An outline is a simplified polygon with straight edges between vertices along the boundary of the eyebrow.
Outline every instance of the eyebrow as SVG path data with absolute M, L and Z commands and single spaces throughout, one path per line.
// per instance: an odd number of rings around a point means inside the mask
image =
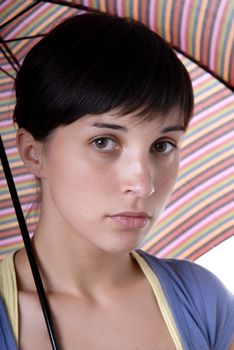
M 115 130 L 120 130 L 126 132 L 129 130 L 125 127 L 120 125 L 109 123 L 104 123 L 96 122 L 92 124 L 93 127 L 102 128 L 107 128 Z
M 129 130 L 125 127 L 120 125 L 110 123 L 106 123 L 96 122 L 92 124 L 92 127 L 103 128 L 108 128 L 114 130 L 118 130 L 126 132 Z M 176 131 L 185 131 L 185 127 L 181 125 L 177 125 L 173 126 L 170 126 L 163 129 L 162 128 L 162 133 L 164 133 Z
M 170 126 L 163 129 L 162 130 L 163 133 L 171 132 L 176 131 L 184 131 L 186 130 L 184 126 L 180 125 L 176 125 L 174 126 Z

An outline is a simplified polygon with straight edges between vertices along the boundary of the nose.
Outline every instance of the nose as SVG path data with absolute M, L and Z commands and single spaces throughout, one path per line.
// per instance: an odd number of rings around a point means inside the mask
M 122 192 L 125 193 L 131 194 L 137 197 L 142 198 L 147 198 L 151 196 L 155 191 L 155 175 L 153 169 L 148 162 L 139 160 L 132 160 L 127 163 L 122 171 Z

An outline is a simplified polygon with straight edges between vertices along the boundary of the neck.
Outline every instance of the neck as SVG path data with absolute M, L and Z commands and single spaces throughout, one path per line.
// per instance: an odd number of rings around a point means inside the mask
M 112 289 L 123 287 L 132 283 L 132 279 L 136 277 L 139 273 L 138 268 L 129 253 L 114 253 L 108 252 L 93 246 L 91 243 L 68 234 L 69 239 L 64 240 L 65 234 L 52 232 L 48 238 L 48 231 L 44 235 L 39 223 L 38 228 L 32 240 L 32 244 L 34 249 L 45 288 L 46 292 L 68 294 L 75 296 L 88 296 L 90 297 L 106 293 Z M 19 266 L 27 266 L 28 276 L 31 275 L 25 252 L 23 251 L 18 254 Z M 34 290 L 34 283 L 31 278 L 25 279 L 22 274 L 23 284 L 23 288 L 27 290 Z M 25 263 L 22 265 L 22 259 Z

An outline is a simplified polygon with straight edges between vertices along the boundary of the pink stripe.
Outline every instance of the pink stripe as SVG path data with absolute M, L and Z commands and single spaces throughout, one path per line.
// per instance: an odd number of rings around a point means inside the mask
M 119 0 L 117 2 L 117 13 L 119 16 L 123 16 L 123 13 L 122 2 L 123 1 Z
M 209 74 L 207 73 L 205 73 L 192 81 L 193 85 L 194 88 L 199 86 L 200 85 L 205 82 L 209 82 L 207 81 L 211 80 L 211 78 Z
M 210 203 L 210 205 L 205 207 L 193 216 L 193 218 L 185 220 L 183 223 L 179 222 L 178 226 L 177 226 L 173 229 L 173 233 L 170 234 L 165 237 L 163 241 L 161 241 L 158 245 L 158 250 L 162 249 L 166 246 L 168 242 L 172 241 L 173 238 L 177 238 L 189 229 L 196 223 L 197 223 L 204 219 L 213 212 L 215 212 L 217 208 L 220 208 L 226 206 L 233 199 L 233 195 L 231 194 L 227 194 L 227 196 L 223 197 L 217 201 L 214 201 Z
M 12 95 L 12 92 L 11 91 L 7 91 L 5 92 L 1 92 L 0 95 L 1 99 L 3 97 L 8 97 Z
M 219 41 L 218 38 L 219 31 L 222 21 L 222 17 L 221 15 L 222 13 L 223 15 L 225 6 L 226 6 L 227 0 L 220 0 L 219 3 L 219 8 L 218 8 L 216 13 L 217 13 L 216 19 L 211 39 L 211 45 L 209 57 L 209 65 L 211 70 L 215 70 L 215 63 L 216 57 L 215 53 L 216 47 Z
M 151 0 L 150 2 L 149 17 L 149 21 L 150 27 L 154 32 L 155 30 L 155 26 L 156 28 L 155 21 L 155 6 L 156 8 L 155 0 Z
M 13 205 L 12 207 L 8 207 L 8 208 L 1 209 L 0 214 L 0 218 L 4 218 L 5 215 L 10 215 L 14 214 L 15 217 L 15 211 Z M 25 203 L 27 204 L 22 204 L 21 206 L 23 211 L 26 211 L 30 209 L 32 205 L 32 203 Z
M 15 211 L 13 207 L 13 206 L 5 209 L 1 209 L 0 213 L 0 217 L 4 217 L 2 216 L 7 215 L 14 213 L 15 213 Z
M 14 73 L 14 71 L 11 65 L 7 63 L 2 65 L 1 65 L 3 69 L 9 71 L 10 69 L 10 73 Z
M 9 148 L 6 150 L 7 154 L 7 155 L 11 155 L 16 153 L 17 155 L 18 153 L 18 151 L 16 147 L 11 147 L 13 148 Z
M 216 103 L 230 96 L 230 91 L 229 93 L 228 89 L 224 89 L 217 91 L 214 97 L 215 103 L 214 101 L 210 101 L 210 99 L 205 99 L 207 100 L 201 103 L 196 105 L 195 110 L 195 114 L 197 114 L 201 112 L 201 110 L 204 110 L 212 104 Z
M 8 6 L 12 4 L 12 0 L 5 0 L 2 4 L 1 6 L 0 4 L 0 12 L 3 12 L 4 9 L 8 7 Z
M 180 207 L 184 206 L 186 202 L 190 200 L 194 195 L 198 196 L 197 195 L 202 192 L 208 188 L 209 189 L 212 185 L 213 187 L 216 183 L 220 183 L 224 178 L 226 181 L 226 177 L 228 177 L 233 174 L 232 173 L 231 169 L 227 169 L 224 171 L 214 176 L 200 185 L 196 187 L 191 191 L 181 197 L 181 199 L 177 199 L 174 203 L 165 209 L 161 216 L 160 220 L 165 218 L 169 216 L 170 214 L 174 212 L 174 213 L 177 212 Z
M 24 174 L 20 176 L 14 176 L 14 180 L 16 183 L 20 183 L 22 181 L 30 181 L 35 178 L 34 177 L 34 176 L 30 174 Z
M 14 179 L 17 183 L 18 182 L 28 180 L 34 179 L 34 176 L 33 175 L 28 173 L 28 174 L 26 173 L 20 176 L 15 176 Z
M 9 239 L 4 238 L 4 239 L 0 241 L 0 243 L 1 241 L 0 246 L 4 246 L 10 243 L 10 244 L 17 243 L 21 242 L 22 240 L 21 236 L 16 236 L 18 237 L 7 238 Z
M 227 98 L 220 102 L 213 105 L 212 106 L 212 107 L 206 109 L 202 112 L 198 114 L 191 120 L 190 125 L 192 125 L 197 124 L 200 120 L 204 118 L 207 119 L 209 115 L 213 113 L 223 109 L 228 105 L 232 103 L 233 105 L 234 101 L 234 97 L 231 95 L 232 96 L 228 96 Z
M 27 204 L 22 204 L 21 206 L 23 211 L 26 212 L 29 210 L 30 210 L 30 209 L 33 205 L 33 203 L 25 203 Z M 28 215 L 28 214 L 29 213 L 25 214 Z
M 184 234 L 173 241 L 173 243 L 169 244 L 156 255 L 160 257 L 167 255 L 166 254 L 175 248 L 181 245 L 185 241 L 190 238 L 193 234 L 195 234 L 201 230 L 204 226 L 209 224 L 210 223 L 215 221 L 215 219 L 221 217 L 233 209 L 233 205 L 232 203 L 223 207 L 219 209 L 221 210 L 216 210 L 214 214 L 209 216 L 205 219 L 201 221 L 197 224 L 195 225 L 189 230 Z
M 8 126 L 12 127 L 13 125 L 11 120 L 1 120 L 0 123 L 0 128 L 3 127 L 10 127 Z
M 85 6 L 90 7 L 89 0 L 85 0 L 84 3 Z
M 181 50 L 185 51 L 186 53 L 186 40 L 188 28 L 187 27 L 187 20 L 189 12 L 189 1 L 186 1 L 183 7 L 183 11 L 181 25 L 180 33 L 181 41 Z
M 6 37 L 6 39 L 8 39 L 12 38 L 17 35 L 15 34 L 20 34 L 21 32 L 22 31 L 32 22 L 35 17 L 38 18 L 40 14 L 44 12 L 44 11 L 52 5 L 49 4 L 43 4 L 39 9 L 30 14 L 30 17 L 28 17 L 25 19 L 24 19 L 22 23 L 16 26 L 16 28 L 9 33 Z
M 207 153 L 211 152 L 214 148 L 223 144 L 227 144 L 229 140 L 233 140 L 234 139 L 234 135 L 232 130 L 230 130 L 230 132 L 224 135 L 219 137 L 218 139 L 213 141 L 214 142 L 209 142 L 209 144 L 205 146 L 202 146 L 201 149 L 192 152 L 191 156 L 188 156 L 182 160 L 181 160 L 180 164 L 181 168 L 188 166 L 190 163 L 198 158 L 203 158 Z

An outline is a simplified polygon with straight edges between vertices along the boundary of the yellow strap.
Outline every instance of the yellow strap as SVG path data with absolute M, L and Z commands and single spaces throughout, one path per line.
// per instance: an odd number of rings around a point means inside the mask
M 161 312 L 169 331 L 177 350 L 183 350 L 183 349 L 179 333 L 174 320 L 171 310 L 164 293 L 161 285 L 160 282 L 155 274 L 147 263 L 140 255 L 138 252 L 135 251 L 130 254 L 135 258 L 135 259 L 141 268 L 152 288 L 157 301 Z
M 18 330 L 18 296 L 16 278 L 13 258 L 14 254 L 13 253 L 6 256 L 0 263 L 0 294 L 4 301 L 7 309 L 10 322 L 11 322 L 13 333 L 17 342 L 18 342 L 18 335 L 19 337 Z
M 18 322 L 18 296 L 16 278 L 14 265 L 13 254 L 9 254 L 0 263 L 0 293 L 6 305 L 8 312 L 10 321 L 12 325 L 13 332 L 16 340 L 18 342 L 19 331 Z M 152 288 L 157 301 L 161 312 L 170 333 L 176 347 L 176 350 L 183 350 L 182 344 L 180 338 L 172 313 L 164 293 L 160 283 L 157 277 L 145 260 L 135 251 L 130 253 L 137 262 L 145 275 L 150 284 Z

